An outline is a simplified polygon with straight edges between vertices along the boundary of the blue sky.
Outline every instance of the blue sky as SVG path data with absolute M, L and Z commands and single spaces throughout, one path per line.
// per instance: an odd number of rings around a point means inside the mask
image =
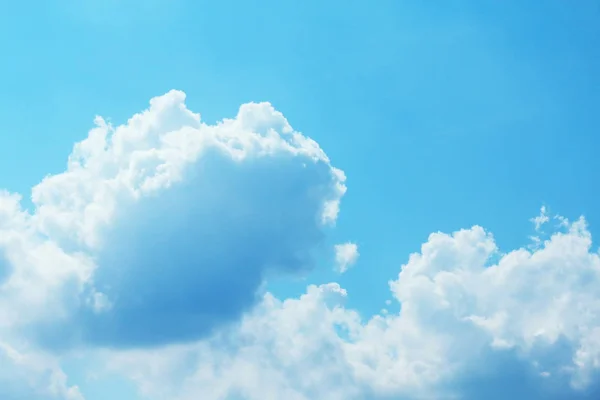
M 595 242 L 600 222 L 597 181 L 600 162 L 596 155 L 600 122 L 600 7 L 593 1 L 451 1 L 426 4 L 418 1 L 267 1 L 262 2 L 163 0 L 60 0 L 53 2 L 12 2 L 0 6 L 1 78 L 0 188 L 7 190 L 0 204 L 0 329 L 6 366 L 22 353 L 37 361 L 0 372 L 8 396 L 45 399 L 233 399 L 277 398 L 388 399 L 439 398 L 454 395 L 473 400 L 510 387 L 515 399 L 592 398 L 600 357 L 600 265 Z M 348 268 L 343 274 L 336 264 L 335 245 L 346 244 Z M 322 379 L 296 379 L 313 369 Z M 339 215 L 324 214 L 339 201 Z M 34 384 L 19 378 L 41 374 Z M 315 359 L 331 350 L 330 362 Z M 64 376 L 59 384 L 45 375 Z M 23 196 L 16 206 L 10 193 Z M 544 222 L 537 230 L 531 219 Z

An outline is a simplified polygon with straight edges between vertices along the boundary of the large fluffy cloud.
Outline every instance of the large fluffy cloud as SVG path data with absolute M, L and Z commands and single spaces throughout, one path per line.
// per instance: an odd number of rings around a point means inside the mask
M 111 354 L 112 366 L 130 375 L 150 398 L 202 399 L 276 399 L 282 397 L 301 400 L 314 398 L 355 399 L 491 398 L 596 399 L 599 392 L 595 385 L 600 365 L 600 257 L 592 248 L 591 237 L 583 218 L 571 223 L 563 219 L 560 227 L 534 250 L 520 249 L 501 254 L 490 233 L 477 226 L 450 234 L 436 233 L 402 267 L 398 278 L 390 283 L 392 293 L 402 306 L 397 315 L 378 315 L 362 323 L 357 313 L 342 306 L 346 292 L 336 284 L 309 287 L 307 293 L 300 298 L 281 301 L 267 295 L 256 309 L 245 317 L 239 326 L 194 344 L 170 347 L 154 352 L 137 351 Z
M 100 117 L 86 139 L 75 145 L 65 172 L 45 178 L 32 192 L 34 212 L 21 209 L 19 196 L 7 193 L 0 195 L 0 277 L 2 285 L 0 309 L 7 325 L 16 326 L 47 347 L 62 347 L 80 343 L 92 343 L 107 346 L 145 346 L 197 338 L 207 334 L 215 327 L 235 319 L 256 302 L 257 292 L 266 277 L 309 270 L 322 248 L 322 239 L 328 225 L 334 224 L 345 189 L 343 172 L 333 167 L 317 143 L 293 130 L 283 116 L 267 103 L 243 105 L 234 119 L 227 119 L 210 127 L 184 105 L 185 94 L 173 91 L 151 100 L 149 108 L 116 128 Z

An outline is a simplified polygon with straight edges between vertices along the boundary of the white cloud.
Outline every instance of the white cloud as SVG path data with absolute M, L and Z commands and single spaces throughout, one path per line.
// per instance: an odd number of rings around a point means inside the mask
M 359 257 L 358 246 L 357 244 L 349 242 L 341 244 L 334 245 L 335 254 L 335 258 L 337 269 L 340 273 L 346 272 L 348 268 L 355 264 Z
M 600 257 L 591 248 L 591 235 L 581 219 L 569 225 L 565 231 L 556 232 L 536 251 L 517 249 L 501 255 L 491 234 L 477 226 L 451 234 L 433 233 L 419 252 L 412 255 L 390 287 L 401 308 L 400 313 L 376 316 L 363 323 L 356 312 L 342 306 L 347 293 L 336 284 L 309 287 L 307 293 L 299 299 L 278 300 L 269 295 L 237 328 L 223 331 L 210 339 L 192 344 L 155 351 L 126 352 L 113 355 L 112 365 L 134 378 L 151 398 L 202 399 L 310 399 L 314 398 L 361 399 L 484 398 L 501 398 L 508 393 L 516 398 L 593 399 L 600 362 Z M 497 264 L 489 264 L 492 255 L 500 256 Z
M 75 145 L 65 172 L 47 177 L 33 189 L 34 215 L 24 214 L 25 225 L 32 233 L 30 243 L 48 236 L 40 247 L 48 251 L 57 248 L 56 256 L 75 261 L 81 268 L 65 271 L 76 275 L 70 284 L 70 298 L 62 319 L 42 328 L 46 345 L 63 346 L 71 342 L 90 341 L 103 345 L 132 346 L 166 343 L 172 340 L 189 340 L 207 333 L 220 324 L 236 318 L 254 304 L 256 291 L 266 276 L 273 272 L 296 272 L 310 269 L 327 225 L 334 224 L 345 189 L 343 172 L 333 167 L 316 142 L 293 130 L 285 118 L 268 103 L 242 105 L 235 119 L 226 119 L 214 126 L 203 124 L 199 115 L 187 109 L 183 92 L 173 91 L 151 100 L 149 109 L 132 117 L 126 124 L 114 127 L 98 117 L 88 137 Z M 46 268 L 54 274 L 57 267 Z M 60 276 L 58 283 L 68 282 Z
M 533 222 L 535 227 L 535 230 L 538 231 L 542 228 L 540 227 L 551 220 L 547 214 L 546 206 L 542 206 L 540 210 L 540 214 L 537 216 L 531 219 L 531 222 Z
M 236 117 L 209 126 L 185 106 L 185 93 L 173 91 L 151 100 L 149 109 L 130 118 L 125 125 L 113 126 L 98 116 L 87 138 L 75 145 L 65 172 L 48 176 L 32 190 L 33 212 L 22 210 L 19 195 L 0 192 L 0 340 L 21 336 L 35 355 L 36 347 L 52 349 L 84 345 L 135 347 L 193 340 L 207 335 L 217 327 L 235 320 L 259 300 L 263 280 L 272 274 L 300 273 L 312 267 L 327 229 L 336 221 L 340 200 L 346 191 L 344 172 L 332 166 L 316 142 L 293 130 L 285 118 L 268 103 L 242 104 Z
M 184 104 L 185 93 L 172 91 L 165 95 L 151 100 L 149 109 L 132 117 L 126 124 L 115 128 L 98 116 L 96 126 L 85 140 L 76 144 L 69 159 L 68 170 L 63 173 L 48 177 L 33 189 L 33 200 L 37 207 L 36 219 L 43 232 L 55 238 L 62 238 L 93 247 L 100 246 L 101 227 L 113 221 L 120 207 L 144 197 L 151 196 L 193 177 L 192 173 L 207 173 L 205 170 L 193 171 L 193 167 L 211 168 L 203 161 L 212 157 L 226 157 L 237 163 L 250 166 L 259 159 L 297 157 L 298 162 L 307 165 L 324 163 L 328 167 L 330 190 L 323 199 L 321 214 L 324 221 L 333 222 L 337 216 L 339 201 L 345 190 L 343 172 L 330 166 L 328 158 L 316 142 L 292 130 L 284 116 L 267 103 L 251 103 L 241 106 L 236 119 L 226 119 L 214 127 L 200 122 L 200 115 L 188 110 Z

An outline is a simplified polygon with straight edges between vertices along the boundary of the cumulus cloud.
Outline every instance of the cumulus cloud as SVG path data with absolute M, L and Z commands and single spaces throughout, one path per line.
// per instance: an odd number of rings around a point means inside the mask
M 152 352 L 138 351 L 113 354 L 111 365 L 136 380 L 150 398 L 205 399 L 274 399 L 282 397 L 301 400 L 316 398 L 349 399 L 395 399 L 492 398 L 594 399 L 600 393 L 596 385 L 600 363 L 600 258 L 592 246 L 591 236 L 582 218 L 549 236 L 538 250 L 532 251 L 522 248 L 501 254 L 491 234 L 478 226 L 449 234 L 433 233 L 419 252 L 411 255 L 390 287 L 395 299 L 401 303 L 400 313 L 375 316 L 363 322 L 356 311 L 344 307 L 346 292 L 335 283 L 309 287 L 306 294 L 297 299 L 278 300 L 267 294 L 259 306 L 246 316 L 238 326 L 194 344 L 171 347 Z
M 18 337 L 46 350 L 68 349 L 73 346 L 140 347 L 188 341 L 206 336 L 215 328 L 235 320 L 261 299 L 261 289 L 265 278 L 310 271 L 323 248 L 322 239 L 335 222 L 346 187 L 344 172 L 334 167 L 316 142 L 293 130 L 283 115 L 267 103 L 251 103 L 241 106 L 236 116 L 209 126 L 185 106 L 185 93 L 173 91 L 151 100 L 149 108 L 115 127 L 99 116 L 87 138 L 75 144 L 64 172 L 48 176 L 32 189 L 33 211 L 24 210 L 19 195 L 0 191 L 0 340 Z M 67 398 L 73 394 L 55 394 Z
M 336 269 L 341 273 L 347 272 L 348 268 L 355 264 L 359 256 L 358 245 L 354 243 L 348 242 L 342 244 L 338 244 L 334 246 L 335 253 Z
M 18 276 L 27 269 L 64 287 L 59 289 L 49 283 L 26 283 L 35 287 L 41 302 L 47 302 L 47 292 L 61 293 L 52 321 L 38 320 L 31 330 L 43 334 L 38 339 L 53 347 L 84 341 L 109 346 L 152 345 L 200 337 L 222 323 L 235 319 L 256 302 L 257 291 L 266 276 L 301 272 L 312 268 L 327 226 L 335 223 L 341 198 L 345 191 L 343 171 L 333 167 L 317 143 L 293 130 L 285 118 L 268 103 L 242 105 L 235 119 L 226 119 L 213 126 L 202 123 L 199 115 L 187 109 L 183 92 L 173 91 L 151 100 L 149 109 L 132 117 L 126 124 L 114 127 L 98 117 L 88 137 L 75 145 L 65 172 L 45 178 L 31 193 L 36 212 L 30 214 L 19 209 L 18 198 L 6 195 L 7 220 L 21 222 L 3 228 L 22 244 L 6 243 L 5 247 L 15 272 L 6 284 L 11 287 L 26 284 Z
M 334 224 L 346 189 L 344 172 L 334 167 L 316 142 L 293 130 L 283 115 L 267 103 L 243 105 L 235 117 L 209 126 L 185 106 L 183 92 L 173 91 L 151 100 L 149 108 L 116 127 L 99 117 L 87 138 L 75 145 L 65 172 L 46 178 L 32 190 L 33 211 L 23 210 L 19 195 L 0 191 L 0 397 L 11 400 L 21 398 L 82 400 L 78 387 L 69 384 L 53 351 L 80 346 L 96 368 L 118 371 L 136 382 L 143 394 L 152 399 L 306 400 L 315 398 L 389 400 L 395 399 L 494 398 L 597 399 L 600 362 L 600 260 L 583 217 L 572 222 L 559 216 L 551 233 L 539 229 L 551 219 L 544 207 L 536 220 L 536 244 L 502 253 L 490 232 L 478 226 L 449 234 L 435 233 L 404 264 L 389 286 L 398 310 L 366 318 L 344 304 L 348 293 L 337 283 L 310 286 L 300 298 L 278 299 L 263 290 L 266 279 L 308 271 L 325 251 L 323 237 Z M 358 259 L 358 247 L 351 242 L 335 246 L 337 266 L 342 272 Z

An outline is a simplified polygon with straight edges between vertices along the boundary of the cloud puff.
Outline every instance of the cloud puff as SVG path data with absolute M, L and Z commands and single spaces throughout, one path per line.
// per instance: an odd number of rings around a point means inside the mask
M 20 327 L 36 322 L 46 322 L 65 317 L 73 302 L 78 302 L 76 296 L 93 271 L 93 263 L 89 256 L 76 250 L 67 251 L 59 246 L 56 242 L 41 234 L 37 228 L 36 217 L 21 209 L 20 196 L 0 191 L 0 249 L 3 277 L 0 283 L 0 335 L 3 329 Z
M 139 351 L 112 354 L 111 365 L 136 380 L 151 398 L 260 399 L 288 398 L 301 400 L 316 398 L 349 399 L 500 398 L 595 399 L 600 392 L 596 385 L 600 363 L 600 256 L 592 248 L 591 236 L 582 218 L 554 231 L 537 250 L 518 249 L 505 253 L 499 251 L 491 234 L 478 226 L 449 234 L 433 233 L 418 253 L 412 254 L 390 287 L 401 308 L 398 314 L 379 315 L 363 322 L 356 312 L 342 305 L 347 293 L 336 284 L 309 287 L 307 293 L 298 299 L 278 300 L 267 294 L 256 309 L 245 317 L 239 326 L 194 344 L 170 347 L 155 352 Z
M 346 272 L 349 267 L 356 263 L 359 257 L 358 246 L 357 244 L 348 242 L 349 243 L 338 244 L 334 246 L 335 254 L 335 258 L 337 270 L 341 273 Z
M 257 301 L 257 291 L 266 277 L 309 270 L 319 252 L 328 225 L 334 224 L 345 189 L 343 172 L 331 166 L 328 158 L 314 141 L 293 130 L 285 118 L 268 103 L 252 103 L 241 106 L 235 119 L 226 119 L 211 127 L 185 106 L 185 94 L 175 90 L 151 100 L 149 108 L 116 128 L 100 117 L 86 139 L 75 145 L 65 172 L 47 177 L 32 190 L 33 214 L 21 209 L 18 196 L 7 194 L 0 196 L 1 270 L 12 269 L 1 294 L 7 303 L 22 303 L 23 308 L 39 310 L 44 305 L 44 315 L 12 315 L 25 332 L 47 347 L 66 347 L 80 342 L 107 346 L 145 346 L 189 340 L 206 335 L 215 327 L 236 319 Z
M 535 223 L 534 224 L 536 232 L 537 231 L 539 231 L 544 224 L 548 223 L 550 219 L 547 213 L 547 210 L 545 206 L 542 206 L 540 210 L 540 214 L 537 216 L 531 219 L 531 222 Z

